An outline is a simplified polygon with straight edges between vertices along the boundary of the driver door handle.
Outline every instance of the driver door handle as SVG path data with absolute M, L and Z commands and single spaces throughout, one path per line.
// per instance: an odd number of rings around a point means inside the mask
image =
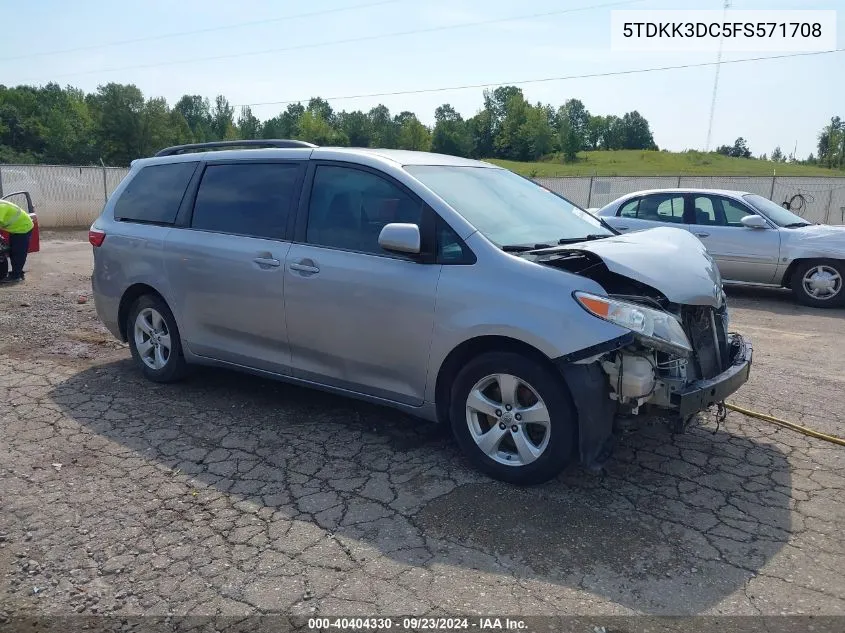
M 695 234 L 696 236 L 701 238 L 706 237 L 708 237 L 710 234 L 706 232 L 696 232 Z

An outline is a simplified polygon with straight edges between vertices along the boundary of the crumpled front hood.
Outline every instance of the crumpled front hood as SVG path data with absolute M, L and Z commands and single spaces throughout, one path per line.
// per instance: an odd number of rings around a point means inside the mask
M 811 249 L 819 255 L 828 254 L 840 257 L 845 253 L 845 226 L 817 225 L 781 230 L 782 240 L 790 247 L 797 247 Z
M 567 246 L 567 250 L 588 251 L 600 257 L 610 271 L 630 278 L 653 287 L 674 303 L 719 307 L 722 300 L 722 281 L 717 267 L 700 240 L 686 230 L 667 227 L 660 227 Z

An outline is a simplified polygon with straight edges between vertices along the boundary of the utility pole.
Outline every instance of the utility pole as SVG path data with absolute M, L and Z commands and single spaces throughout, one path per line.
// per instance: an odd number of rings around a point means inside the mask
M 716 68 L 712 97 L 705 151 L 710 151 L 711 139 L 717 93 L 719 77 L 719 73 L 721 64 L 722 50 L 723 40 L 720 34 L 719 46 L 717 55 Z M 730 7 L 730 0 L 725 0 L 723 7 L 723 22 L 725 21 L 727 9 Z

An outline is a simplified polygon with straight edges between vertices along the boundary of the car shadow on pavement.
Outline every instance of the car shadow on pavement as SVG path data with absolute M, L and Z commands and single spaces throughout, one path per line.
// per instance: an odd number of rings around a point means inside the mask
M 197 533 L 189 561 L 206 567 L 213 550 L 247 573 L 233 581 L 233 569 L 205 580 L 224 583 L 229 596 L 265 608 L 250 588 L 265 575 L 294 575 L 315 564 L 324 575 L 372 574 L 370 591 L 395 567 L 427 576 L 432 597 L 441 592 L 440 604 L 471 599 L 481 591 L 500 592 L 502 610 L 545 610 L 565 599 L 589 600 L 589 594 L 639 612 L 659 614 L 696 614 L 740 601 L 753 614 L 742 591 L 752 577 L 779 552 L 790 536 L 791 475 L 784 449 L 761 438 L 732 418 L 717 431 L 712 424 L 675 436 L 657 422 L 622 437 L 604 476 L 590 475 L 575 467 L 543 486 L 521 489 L 490 480 L 469 469 L 443 427 L 419 421 L 385 408 L 229 371 L 201 369 L 186 382 L 172 386 L 148 383 L 126 359 L 82 371 L 55 387 L 49 395 L 67 415 L 104 440 L 88 485 L 120 486 L 122 502 L 96 514 L 98 522 L 117 525 L 134 537 L 155 544 L 154 556 L 174 558 Z M 268 551 L 278 556 L 275 566 L 243 563 L 247 549 L 258 558 Z M 435 571 L 447 579 L 441 585 L 431 580 Z M 134 577 L 142 582 L 144 570 L 135 570 Z

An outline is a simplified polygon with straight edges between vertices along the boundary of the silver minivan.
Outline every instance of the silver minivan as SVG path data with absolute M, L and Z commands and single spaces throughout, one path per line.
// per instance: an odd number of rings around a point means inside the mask
M 560 196 L 519 175 L 487 163 L 431 153 L 373 149 L 317 147 L 300 141 L 223 142 L 167 148 L 151 158 L 136 160 L 89 231 L 95 260 L 92 282 L 98 316 L 117 338 L 127 341 L 139 369 L 152 381 L 169 382 L 185 377 L 190 364 L 227 367 L 364 399 L 449 425 L 467 458 L 492 477 L 522 485 L 548 480 L 576 458 L 589 469 L 599 468 L 609 455 L 617 418 L 660 412 L 681 427 L 696 413 L 721 402 L 748 380 L 752 351 L 749 341 L 732 331 L 719 272 L 700 241 L 684 229 L 662 228 L 623 235 Z

